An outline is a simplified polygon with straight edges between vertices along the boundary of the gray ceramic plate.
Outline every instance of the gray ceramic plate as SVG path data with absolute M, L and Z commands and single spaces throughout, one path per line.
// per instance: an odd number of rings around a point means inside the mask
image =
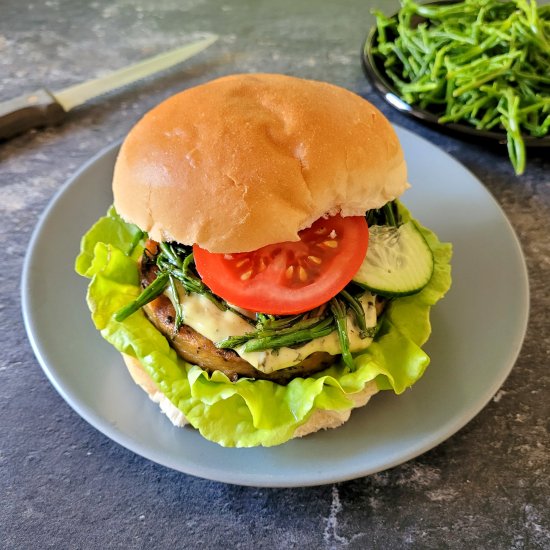
M 393 467 L 434 447 L 459 430 L 485 406 L 504 381 L 519 354 L 528 317 L 528 284 L 525 264 L 516 236 L 498 205 L 476 178 L 450 156 L 412 133 L 399 128 L 413 186 L 404 196 L 404 201 L 422 222 L 436 231 L 441 239 L 454 242 L 453 286 L 446 298 L 435 307 L 432 314 L 433 334 L 426 348 L 433 361 L 424 376 L 414 387 L 398 397 L 386 391 L 375 396 L 366 408 L 355 411 L 349 422 L 337 430 L 323 432 L 273 448 L 227 449 L 206 441 L 192 428 L 176 429 L 131 380 L 118 353 L 94 329 L 85 303 L 86 281 L 74 274 L 73 265 L 81 236 L 112 202 L 110 183 L 117 147 L 113 146 L 90 161 L 60 191 L 45 212 L 34 233 L 25 263 L 22 284 L 23 311 L 28 335 L 41 366 L 54 387 L 79 415 L 113 440 L 150 460 L 189 474 L 215 480 L 245 485 L 286 487 L 323 484 L 359 477 Z

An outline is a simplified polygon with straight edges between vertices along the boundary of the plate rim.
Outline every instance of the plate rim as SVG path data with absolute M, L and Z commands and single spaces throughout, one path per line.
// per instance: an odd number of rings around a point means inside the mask
M 21 298 L 23 318 L 26 331 L 34 353 L 47 378 L 68 405 L 83 419 L 105 436 L 127 449 L 149 460 L 183 473 L 214 481 L 246 486 L 279 488 L 315 486 L 350 480 L 387 470 L 411 460 L 434 448 L 455 434 L 483 410 L 506 380 L 515 364 L 520 353 L 526 334 L 529 316 L 530 302 L 530 291 L 527 267 L 521 244 L 511 223 L 496 200 L 475 175 L 451 155 L 426 139 L 398 125 L 393 125 L 400 130 L 438 149 L 441 153 L 462 167 L 484 191 L 488 200 L 496 207 L 507 225 L 522 267 L 524 298 L 522 302 L 524 307 L 521 313 L 521 330 L 515 336 L 513 351 L 508 358 L 506 368 L 499 370 L 499 376 L 495 378 L 490 388 L 486 388 L 476 405 L 453 417 L 453 421 L 443 425 L 436 431 L 431 432 L 393 460 L 387 461 L 382 468 L 352 468 L 345 474 L 336 472 L 332 475 L 313 475 L 306 479 L 289 482 L 266 474 L 256 474 L 222 475 L 220 468 L 195 464 L 190 468 L 183 468 L 167 457 L 162 457 L 119 429 L 105 429 L 107 423 L 102 415 L 75 401 L 56 375 L 55 368 L 49 365 L 44 356 L 40 341 L 36 339 L 28 289 L 33 258 L 32 252 L 43 231 L 45 225 L 58 202 L 72 186 L 76 185 L 84 173 L 120 146 L 121 141 L 114 142 L 96 153 L 71 176 L 52 197 L 40 217 L 33 231 L 24 260 L 21 278 Z M 233 449 L 224 449 L 231 453 Z

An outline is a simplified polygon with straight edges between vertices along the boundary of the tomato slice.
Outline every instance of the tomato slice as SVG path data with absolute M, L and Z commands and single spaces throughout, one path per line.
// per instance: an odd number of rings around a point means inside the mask
M 196 268 L 205 284 L 216 294 L 235 306 L 257 312 L 280 315 L 301 313 L 312 309 L 324 303 L 341 291 L 357 272 L 365 257 L 368 245 L 368 227 L 364 216 L 344 217 L 337 215 L 317 220 L 311 227 L 299 232 L 300 241 L 279 243 L 266 246 L 251 252 L 228 254 L 208 252 L 197 245 L 193 247 Z

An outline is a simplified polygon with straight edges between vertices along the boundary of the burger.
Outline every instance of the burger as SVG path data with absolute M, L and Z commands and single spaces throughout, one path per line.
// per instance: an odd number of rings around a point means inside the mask
M 418 222 L 398 199 L 409 186 L 402 148 L 390 123 L 371 103 L 351 92 L 331 84 L 274 74 L 243 74 L 223 77 L 176 94 L 148 112 L 130 131 L 119 151 L 113 177 L 113 205 L 83 238 L 75 270 L 90 279 L 87 300 L 97 330 L 120 352 L 131 375 L 176 426 L 191 425 L 206 438 L 224 446 L 272 446 L 327 428 L 338 427 L 380 390 L 405 391 L 422 376 L 430 360 L 421 348 L 430 334 L 429 310 L 449 289 L 451 248 Z

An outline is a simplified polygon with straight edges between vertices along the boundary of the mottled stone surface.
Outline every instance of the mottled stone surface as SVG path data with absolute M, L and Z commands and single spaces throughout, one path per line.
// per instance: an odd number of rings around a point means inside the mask
M 403 117 L 382 104 L 363 77 L 358 57 L 361 42 L 372 21 L 369 11 L 374 4 L 390 11 L 396 2 L 346 0 L 341 2 L 293 0 L 270 1 L 144 0 L 51 0 L 31 3 L 18 0 L 0 2 L 0 100 L 46 85 L 56 90 L 214 31 L 222 37 L 214 47 L 177 69 L 76 110 L 63 126 L 23 135 L 0 145 L 0 248 L 7 262 L 0 274 L 0 543 L 3 548 L 472 548 L 550 548 L 549 402 L 550 376 L 550 238 L 550 162 L 547 150 L 532 155 L 526 176 L 516 179 L 502 150 L 488 149 L 437 133 Z M 81 164 L 106 145 L 122 137 L 144 111 L 176 91 L 222 74 L 257 70 L 281 72 L 331 81 L 365 95 L 381 107 L 390 119 L 430 139 L 463 163 L 485 184 L 507 214 L 523 246 L 529 270 L 531 290 L 530 324 L 522 352 L 508 380 L 487 407 L 459 433 L 424 455 L 390 471 L 331 486 L 285 490 L 245 488 L 206 481 L 166 469 L 125 450 L 88 425 L 57 394 L 40 369 L 26 337 L 20 311 L 19 283 L 24 255 L 34 224 L 54 193 Z

